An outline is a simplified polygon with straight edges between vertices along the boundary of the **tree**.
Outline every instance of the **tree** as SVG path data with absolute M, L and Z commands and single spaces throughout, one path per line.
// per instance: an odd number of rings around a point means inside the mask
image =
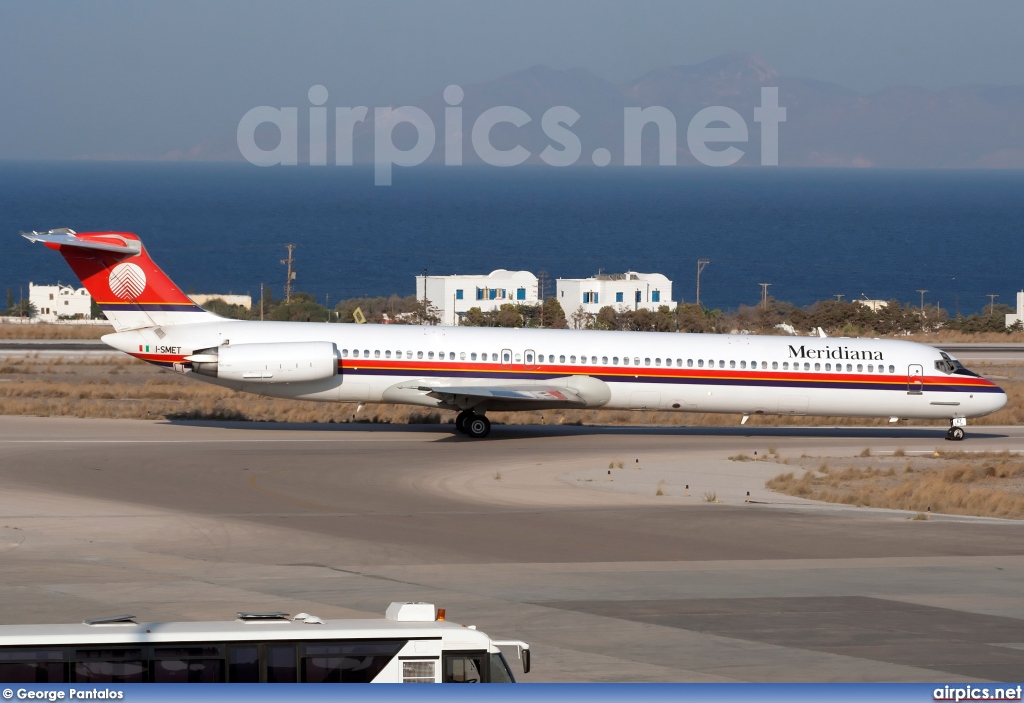
M 618 330 L 620 327 L 618 312 L 611 306 L 604 306 L 598 312 L 594 324 L 594 329 L 601 330 Z
M 226 303 L 223 299 L 215 298 L 208 301 L 202 305 L 203 308 L 219 316 L 232 319 L 247 320 L 252 318 L 252 310 L 242 305 L 234 305 Z
M 562 307 L 556 297 L 548 297 L 543 304 L 543 312 L 544 326 L 551 329 L 564 329 L 567 324 L 566 316 Z
M 594 314 L 587 312 L 581 304 L 578 309 L 572 314 L 570 321 L 572 329 L 580 330 L 585 329 L 592 329 L 594 324 Z
M 472 307 L 465 313 L 460 322 L 461 326 L 482 327 L 486 326 L 486 319 L 480 307 Z
M 523 317 L 514 304 L 502 304 L 499 310 L 495 313 L 493 318 L 496 326 L 507 328 L 518 328 L 523 326 Z
M 677 309 L 676 314 L 679 332 L 699 333 L 711 332 L 711 325 L 707 315 L 700 305 L 694 304 L 680 304 Z

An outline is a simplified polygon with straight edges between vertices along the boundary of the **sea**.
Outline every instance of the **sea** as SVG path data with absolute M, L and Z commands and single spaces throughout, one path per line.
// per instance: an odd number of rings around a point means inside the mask
M 420 167 L 396 169 L 392 187 L 375 186 L 371 167 L 258 167 L 246 164 L 121 162 L 8 162 L 0 163 L 0 294 L 11 288 L 16 301 L 28 284 L 77 283 L 69 268 L 51 251 L 18 238 L 18 232 L 66 227 L 79 231 L 115 230 L 137 232 L 158 264 L 187 292 L 259 294 L 261 283 L 281 298 L 285 280 L 285 244 L 295 244 L 295 288 L 331 304 L 350 297 L 415 293 L 415 275 L 487 273 L 495 269 L 546 271 L 552 280 L 626 271 L 661 272 L 673 281 L 673 299 L 694 302 L 697 259 L 709 259 L 701 278 L 701 303 L 725 310 L 758 303 L 764 282 L 774 298 L 804 305 L 835 296 L 920 302 L 919 290 L 926 290 L 925 301 L 965 315 L 980 311 L 997 294 L 996 302 L 1015 305 L 1015 292 L 1024 289 L 1024 171 L 944 171 L 693 168 Z

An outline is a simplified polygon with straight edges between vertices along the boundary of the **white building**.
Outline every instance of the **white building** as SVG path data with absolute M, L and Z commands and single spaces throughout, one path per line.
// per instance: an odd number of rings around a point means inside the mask
M 582 306 L 586 312 L 595 314 L 603 307 L 610 306 L 619 311 L 644 309 L 655 310 L 664 305 L 674 309 L 677 305 L 672 299 L 672 282 L 664 275 L 657 273 L 640 273 L 628 271 L 622 274 L 599 274 L 593 277 L 584 279 L 558 279 L 556 284 L 557 298 L 566 316 L 570 316 Z
M 484 311 L 497 310 L 504 304 L 539 305 L 537 276 L 527 271 L 511 271 L 500 269 L 485 275 L 416 276 L 416 295 L 419 300 L 427 299 L 439 311 L 442 325 L 457 326 L 459 320 L 470 308 L 477 307 Z
M 62 318 L 72 318 L 85 319 L 91 317 L 91 309 L 92 299 L 86 288 L 76 288 L 59 284 L 55 285 L 38 285 L 29 282 L 29 301 L 35 307 L 37 320 L 44 322 L 56 322 Z
M 863 298 L 861 299 L 856 299 L 852 301 L 870 309 L 873 312 L 877 312 L 882 309 L 887 307 L 889 301 Z
M 1017 292 L 1016 314 L 1007 314 L 1005 317 L 1007 327 L 1013 326 L 1015 324 L 1020 321 L 1024 321 L 1024 291 Z

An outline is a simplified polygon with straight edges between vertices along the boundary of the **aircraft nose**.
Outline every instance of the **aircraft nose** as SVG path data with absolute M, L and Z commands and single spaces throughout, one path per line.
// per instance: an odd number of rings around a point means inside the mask
M 995 387 L 994 392 L 986 394 L 989 397 L 986 404 L 986 414 L 996 412 L 1005 406 L 1008 401 L 1008 397 L 1005 391 L 999 387 Z

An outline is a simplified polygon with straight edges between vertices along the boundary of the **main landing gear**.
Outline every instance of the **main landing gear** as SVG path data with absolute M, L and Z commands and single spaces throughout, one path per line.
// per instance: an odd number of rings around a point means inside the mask
M 965 436 L 964 426 L 966 425 L 966 418 L 955 418 L 950 421 L 950 427 L 945 435 L 945 439 L 951 441 L 962 441 Z
M 475 439 L 485 438 L 489 433 L 492 425 L 484 415 L 477 415 L 470 410 L 466 410 L 459 413 L 456 419 L 456 429 L 461 433 Z

